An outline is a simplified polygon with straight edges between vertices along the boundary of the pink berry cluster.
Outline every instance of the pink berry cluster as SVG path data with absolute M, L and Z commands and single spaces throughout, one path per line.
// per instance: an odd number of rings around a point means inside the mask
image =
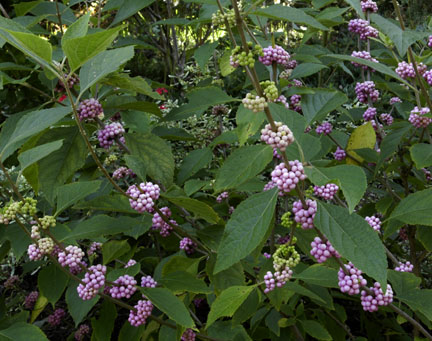
M 370 25 L 368 21 L 367 20 L 359 19 L 354 19 L 349 21 L 348 27 L 349 31 L 354 33 L 359 34 L 361 40 L 365 40 L 372 37 L 375 38 L 379 37 L 378 36 L 378 31 Z
M 65 309 L 58 308 L 52 313 L 54 314 L 49 315 L 48 319 L 48 323 L 52 326 L 58 326 L 61 322 L 63 318 L 64 318 L 66 314 L 64 310 Z
M 153 309 L 153 304 L 148 300 L 139 300 L 137 304 L 133 307 L 137 310 L 136 311 L 132 310 L 130 311 L 128 320 L 132 326 L 137 327 L 141 325 L 146 323 L 147 318 L 150 316 Z
M 223 200 L 228 198 L 229 197 L 229 193 L 227 192 L 223 192 L 217 196 L 216 201 L 219 203 L 221 203 Z
M 375 83 L 372 81 L 364 81 L 366 82 L 356 84 L 355 90 L 358 100 L 362 103 L 367 104 L 369 99 L 370 99 L 372 103 L 377 101 L 379 96 L 379 91 L 375 89 Z
M 145 276 L 141 277 L 141 287 L 151 288 L 155 288 L 157 286 L 157 282 L 154 280 L 152 276 L 148 275 L 149 276 Z
M 290 58 L 290 54 L 287 52 L 281 47 L 277 45 L 274 46 L 276 47 L 269 46 L 263 49 L 263 55 L 259 57 L 259 61 L 265 65 L 268 66 L 272 65 L 273 62 L 276 62 L 278 64 L 284 65 L 284 66 L 288 63 Z
M 432 175 L 430 171 L 425 168 L 422 168 L 422 170 L 424 174 L 427 181 L 431 181 L 432 179 Z
M 336 184 L 330 183 L 323 186 L 314 186 L 314 195 L 315 195 L 322 198 L 326 200 L 332 200 L 335 194 L 338 192 L 339 188 Z
M 79 79 L 77 75 L 73 74 L 74 75 L 71 75 L 67 82 L 67 85 L 69 89 L 73 88 L 73 86 L 79 82 Z M 59 80 L 55 88 L 55 91 L 59 92 L 63 92 L 65 91 L 65 87 L 63 82 L 60 80 Z M 68 74 L 64 74 L 64 77 L 67 78 Z
M 37 300 L 39 296 L 39 292 L 38 291 L 34 291 L 32 292 L 26 296 L 24 303 L 24 307 L 29 310 L 32 310 L 34 307 Z
M 60 252 L 58 255 L 58 261 L 61 265 L 63 267 L 69 266 L 70 268 L 78 266 L 81 264 L 82 259 L 85 255 L 81 248 L 77 247 L 79 246 L 74 246 L 70 245 L 65 248 L 65 251 Z
M 281 163 L 275 167 L 271 174 L 272 180 L 276 185 L 281 192 L 288 193 L 296 187 L 297 183 L 302 180 L 306 180 L 306 175 L 305 175 L 303 166 L 301 162 L 297 160 L 289 161 L 288 168 L 286 167 L 285 163 Z
M 74 336 L 75 340 L 79 341 L 83 341 L 86 335 L 90 333 L 90 328 L 88 325 L 84 324 L 79 327 L 79 329 L 75 332 Z
M 124 138 L 122 136 L 125 132 L 125 130 L 120 122 L 114 122 L 112 123 L 107 125 L 102 129 L 98 131 L 98 139 L 100 144 L 102 148 L 108 149 L 112 146 L 116 138 L 120 137 L 120 141 L 124 142 Z
M 3 283 L 4 288 L 7 289 L 11 289 L 16 285 L 19 280 L 19 276 L 15 275 L 11 276 Z
M 376 3 L 377 2 L 375 2 L 371 0 L 361 0 L 361 5 L 362 11 L 366 13 L 367 11 L 376 13 L 378 11 L 378 7 Z
M 130 186 L 126 192 L 130 196 L 129 201 L 132 208 L 140 213 L 145 212 L 153 213 L 154 200 L 158 200 L 160 193 L 160 189 L 158 185 L 151 182 L 145 183 L 140 183 L 139 188 L 135 185 Z
M 123 275 L 114 281 L 115 286 L 114 284 L 110 289 L 110 295 L 114 298 L 120 299 L 121 298 L 129 298 L 134 294 L 136 290 L 136 286 L 137 282 L 132 276 L 128 275 Z
M 383 123 L 387 125 L 391 125 L 392 124 L 394 120 L 392 115 L 388 113 L 384 113 L 380 115 L 380 119 Z
M 428 70 L 430 71 L 426 71 L 423 75 L 424 78 L 429 85 L 432 86 L 432 70 Z
M 432 119 L 424 116 L 430 112 L 429 108 L 425 107 L 419 108 L 416 106 L 410 113 L 409 120 L 408 118 L 409 121 L 414 127 L 419 128 L 426 128 L 432 121 Z
M 392 97 L 390 100 L 390 105 L 393 105 L 397 103 L 402 103 L 402 100 L 398 97 Z
M 93 98 L 91 98 L 83 101 L 79 104 L 78 109 L 78 113 L 80 120 L 89 119 L 93 119 L 97 117 L 99 118 L 103 117 L 103 110 L 102 106 L 97 99 Z
M 305 208 L 300 200 L 294 202 L 293 205 L 294 220 L 301 225 L 302 229 L 312 229 L 314 226 L 313 222 L 315 215 L 317 211 L 317 202 L 307 198 L 306 203 L 307 207 Z
M 30 244 L 28 247 L 27 252 L 28 256 L 31 261 L 36 261 L 42 259 L 43 255 L 43 254 L 36 244 Z
M 264 282 L 266 286 L 265 290 L 264 288 L 264 293 L 267 293 L 274 290 L 276 286 L 279 288 L 283 287 L 286 283 L 292 276 L 293 272 L 289 267 L 286 267 L 280 271 L 277 271 L 273 274 L 272 272 L 268 271 L 264 277 Z
M 401 262 L 398 264 L 400 265 L 395 268 L 395 271 L 404 272 L 412 272 L 413 270 L 413 264 L 412 264 L 408 261 L 405 263 L 401 263 Z
M 344 265 L 346 270 L 346 272 L 341 268 L 339 269 L 338 276 L 338 284 L 342 293 L 346 293 L 349 295 L 355 295 L 360 293 L 360 287 L 367 285 L 367 281 L 362 277 L 362 271 L 358 269 L 350 262 Z M 345 273 L 348 272 L 348 274 Z
M 373 107 L 368 107 L 370 108 L 366 109 L 363 115 L 363 119 L 366 121 L 370 121 L 373 120 L 377 113 L 377 109 Z
M 310 252 L 312 256 L 316 259 L 318 263 L 322 263 L 324 262 L 329 258 L 333 256 L 337 258 L 341 258 L 339 254 L 334 248 L 329 241 L 328 241 L 324 243 L 320 237 L 315 237 L 313 241 L 311 242 L 311 246 L 312 248 Z
M 375 282 L 373 287 L 369 288 L 372 292 L 372 295 L 367 293 L 364 289 L 361 292 L 361 302 L 364 311 L 374 312 L 378 310 L 379 306 L 386 306 L 393 301 L 393 294 L 392 287 L 387 283 L 387 289 L 385 295 L 383 292 L 378 282 Z
M 113 176 L 111 176 L 115 179 L 121 179 L 129 176 L 130 177 L 136 177 L 136 175 L 132 170 L 127 168 L 128 167 L 120 167 L 113 172 Z
M 317 126 L 316 131 L 317 134 L 329 135 L 332 131 L 333 126 L 332 125 L 330 122 L 325 122 L 320 125 Z
M 263 189 L 263 191 L 266 191 L 271 189 L 277 186 L 276 183 L 271 180 L 272 181 L 270 181 L 267 183 L 265 185 Z
M 273 157 L 276 159 L 281 159 L 282 157 L 278 152 L 277 148 L 273 148 Z
M 194 331 L 192 329 L 188 328 L 183 334 L 181 337 L 181 341 L 195 341 L 196 335 Z
M 96 252 L 97 251 L 101 249 L 102 245 L 102 243 L 97 242 L 93 242 L 90 246 L 90 247 L 87 252 L 88 256 L 90 256 Z
M 370 61 L 376 63 L 378 63 L 378 60 L 372 57 L 369 52 L 365 51 L 353 51 L 351 55 L 353 57 L 355 57 Z M 375 70 L 366 65 L 361 64 L 352 61 L 351 63 L 356 67 L 360 67 L 364 70 L 371 70 L 373 73 Z
M 77 288 L 77 291 L 80 298 L 84 300 L 90 300 L 97 295 L 99 289 L 104 286 L 105 282 L 106 266 L 98 264 L 99 265 L 94 265 L 88 268 L 88 270 L 85 275 L 85 276 L 82 280 L 83 283 L 80 283 Z
M 345 159 L 346 158 L 346 154 L 345 150 L 339 147 L 338 146 L 336 150 L 333 154 L 333 155 L 335 159 L 336 160 L 341 161 Z
M 428 44 L 427 42 L 428 47 L 431 47 L 432 49 L 432 35 L 428 37 Z
M 285 107 L 287 109 L 289 109 L 289 104 L 286 97 L 284 95 L 280 95 L 275 101 L 276 102 L 282 103 Z
M 197 244 L 187 237 L 181 239 L 179 248 L 183 250 L 188 254 L 190 254 L 194 253 L 197 246 Z
M 283 153 L 288 146 L 294 142 L 294 136 L 292 132 L 287 125 L 284 125 L 280 122 L 275 122 L 276 127 L 277 131 L 273 131 L 271 125 L 267 124 L 261 131 L 261 140 L 274 148 L 279 148 Z
M 132 259 L 130 259 L 124 267 L 124 268 L 128 268 L 136 264 L 137 264 L 136 260 Z
M 403 61 L 399 63 L 398 62 L 398 66 L 395 70 L 395 71 L 400 77 L 404 79 L 410 78 L 414 78 L 417 76 L 416 75 L 413 64 Z M 427 70 L 427 66 L 423 63 L 419 63 L 418 65 L 417 63 L 417 69 L 420 75 L 423 75 L 426 71 Z
M 374 216 L 366 216 L 365 219 L 366 221 L 375 231 L 380 232 L 381 226 L 381 220 L 377 217 L 373 215 Z
M 292 109 L 293 110 L 300 113 L 302 112 L 302 109 L 300 104 L 301 100 L 301 95 L 295 94 L 290 97 L 290 105 Z
M 169 224 L 165 222 L 159 214 L 160 213 L 156 213 L 153 215 L 152 222 L 152 229 L 154 230 L 158 230 L 160 231 L 160 235 L 164 237 L 168 237 L 173 228 Z M 159 210 L 164 214 L 162 215 L 164 215 L 169 218 L 172 214 L 170 209 L 168 207 L 164 207 Z M 177 224 L 175 220 L 170 220 L 171 224 L 177 225 Z

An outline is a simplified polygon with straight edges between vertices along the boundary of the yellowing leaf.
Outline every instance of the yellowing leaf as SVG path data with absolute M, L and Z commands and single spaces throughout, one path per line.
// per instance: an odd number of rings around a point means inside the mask
M 36 302 L 33 310 L 31 314 L 30 324 L 31 323 L 32 323 L 36 320 L 39 315 L 44 309 L 45 307 L 48 303 L 48 299 L 40 294 L 39 294 L 38 298 Z
M 369 122 L 355 129 L 351 135 L 349 139 L 348 144 L 346 149 L 349 154 L 355 157 L 358 161 L 364 161 L 359 155 L 354 152 L 354 150 L 359 149 L 368 148 L 373 149 L 375 145 L 376 141 L 376 135 L 371 123 Z M 352 164 L 356 165 L 359 163 L 348 157 L 345 162 L 348 164 Z

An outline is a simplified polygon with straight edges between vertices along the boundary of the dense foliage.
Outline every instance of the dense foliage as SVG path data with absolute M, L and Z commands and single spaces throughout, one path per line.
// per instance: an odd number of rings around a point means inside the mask
M 432 339 L 432 265 L 430 256 L 432 249 L 432 135 L 432 25 L 428 25 L 428 1 L 316 0 L 241 0 L 155 0 L 37 1 L 0 4 L 0 125 L 0 220 L 1 260 L 0 339 L 11 340 L 330 340 L 393 340 Z

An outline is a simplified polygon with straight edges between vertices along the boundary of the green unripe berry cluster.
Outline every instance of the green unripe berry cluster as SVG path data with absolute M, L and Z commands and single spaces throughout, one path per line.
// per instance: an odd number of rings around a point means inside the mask
M 300 261 L 300 256 L 297 251 L 296 251 L 294 246 L 289 246 L 285 244 L 280 246 L 279 246 L 273 256 L 274 261 L 273 264 L 275 270 L 278 271 L 287 267 L 292 268 L 296 266 Z
M 250 93 L 248 93 L 244 99 L 243 98 L 242 102 L 246 108 L 251 110 L 254 112 L 259 112 L 264 110 L 268 105 L 265 98 L 263 97 L 256 96 Z
M 305 192 L 305 194 L 306 198 L 311 199 L 313 198 L 314 191 L 313 187 L 309 187 Z
M 291 69 L 287 69 L 283 71 L 282 71 L 279 76 L 282 79 L 289 79 L 291 75 L 293 70 Z
M 104 164 L 106 165 L 110 165 L 118 160 L 117 156 L 113 154 L 109 155 L 106 159 L 105 157 Z
M 38 240 L 38 247 L 40 250 L 42 254 L 49 254 L 53 251 L 54 245 L 54 243 L 52 239 L 48 237 L 46 238 L 42 238 Z
M 224 26 L 225 24 L 225 19 L 227 20 L 229 25 L 231 26 L 235 26 L 236 22 L 235 13 L 233 9 L 229 10 L 225 10 L 225 13 L 223 14 L 218 10 L 217 12 L 212 15 L 212 25 L 215 26 Z
M 265 81 L 260 83 L 263 89 L 263 91 L 268 101 L 274 102 L 278 97 L 279 96 L 277 87 L 276 86 L 275 82 L 271 81 Z
M 28 197 L 24 199 L 24 202 L 20 202 L 21 206 L 20 213 L 23 214 L 27 214 L 31 216 L 35 215 L 37 212 L 37 207 L 36 209 L 37 202 L 38 201 L 34 199 Z
M 288 211 L 284 213 L 281 218 L 281 224 L 283 227 L 290 228 L 291 225 L 293 221 L 291 218 L 292 213 L 289 211 Z
M 56 225 L 56 221 L 55 217 L 51 216 L 45 216 L 40 219 L 41 228 L 46 229 L 50 227 L 55 227 Z
M 18 213 L 20 213 L 21 206 L 21 202 L 11 202 L 5 207 L 3 215 L 5 219 L 9 221 L 13 220 Z
M 231 59 L 231 60 L 233 64 L 237 64 L 241 66 L 248 66 L 253 69 L 255 62 L 255 58 L 260 56 L 263 55 L 262 47 L 258 45 L 253 46 L 252 42 L 249 42 L 248 44 L 249 50 L 248 54 L 242 50 L 240 46 L 235 47 L 232 52 Z

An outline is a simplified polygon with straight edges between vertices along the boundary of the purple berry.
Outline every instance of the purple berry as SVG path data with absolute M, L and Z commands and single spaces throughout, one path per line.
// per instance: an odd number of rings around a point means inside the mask
M 137 327 L 141 325 L 146 323 L 146 319 L 150 316 L 153 309 L 153 304 L 148 300 L 139 300 L 138 303 L 133 307 L 137 310 L 136 311 L 132 310 L 130 311 L 128 320 L 132 326 Z
M 402 103 L 402 100 L 398 97 L 392 97 L 390 100 L 390 105 L 393 105 L 397 103 Z
M 313 220 L 315 216 L 317 209 L 317 202 L 307 198 L 306 203 L 307 207 L 305 208 L 300 200 L 294 202 L 293 205 L 294 220 L 301 225 L 302 229 L 311 229 L 314 227 Z
M 301 162 L 297 160 L 289 161 L 288 168 L 286 167 L 285 163 L 281 163 L 275 167 L 271 174 L 273 183 L 274 182 L 281 192 L 288 193 L 296 187 L 297 183 L 306 179 L 306 175 L 305 175 L 303 166 Z
M 87 252 L 88 256 L 90 256 L 96 252 L 97 251 L 101 249 L 102 245 L 102 243 L 97 242 L 93 242 L 90 246 L 90 247 Z
M 279 148 L 283 153 L 288 146 L 294 142 L 294 136 L 292 132 L 287 125 L 284 125 L 280 122 L 275 122 L 276 127 L 277 131 L 273 131 L 271 125 L 267 124 L 261 131 L 261 140 L 274 148 Z
M 428 45 L 427 43 L 428 47 L 431 47 L 432 49 L 432 35 L 428 37 Z
M 276 47 L 269 46 L 263 49 L 263 55 L 259 57 L 259 61 L 265 65 L 268 66 L 272 65 L 273 62 L 286 66 L 288 63 L 290 58 L 290 54 L 287 52 L 281 47 L 277 45 L 274 46 Z
M 408 121 L 415 127 L 418 128 L 426 128 L 432 121 L 432 119 L 424 116 L 430 112 L 429 108 L 425 107 L 419 109 L 417 106 L 411 111 Z
M 428 70 L 430 71 L 426 71 L 423 75 L 424 78 L 429 85 L 432 86 L 432 70 Z
M 367 104 L 369 99 L 370 99 L 372 103 L 377 101 L 379 96 L 379 91 L 375 89 L 375 83 L 372 81 L 364 81 L 366 82 L 356 84 L 355 90 L 358 100 L 362 103 Z
M 183 334 L 181 337 L 181 341 L 195 341 L 196 334 L 195 333 L 192 329 L 188 328 Z
M 132 276 L 128 275 L 124 275 L 122 276 L 121 276 L 116 280 L 113 282 L 118 285 L 113 285 L 110 290 L 110 295 L 114 298 L 120 299 L 121 298 L 127 298 L 129 299 L 135 292 L 137 288 L 136 287 L 137 282 Z
M 422 168 L 422 170 L 424 174 L 427 181 L 431 181 L 432 179 L 432 175 L 430 171 L 425 168 Z
M 314 186 L 314 195 L 315 195 L 322 198 L 326 200 L 332 200 L 335 194 L 338 192 L 339 188 L 336 184 L 330 183 L 331 184 L 327 184 L 324 186 Z
M 405 263 L 399 263 L 399 267 L 398 265 L 395 269 L 395 271 L 404 272 L 412 272 L 413 270 L 413 264 L 412 264 L 408 261 Z
M 60 252 L 58 255 L 58 262 L 64 267 L 69 266 L 70 268 L 79 266 L 79 264 L 81 264 L 82 259 L 85 255 L 81 248 L 74 246 L 70 245 L 65 248 L 65 251 Z
M 39 248 L 34 244 L 30 244 L 27 251 L 29 258 L 32 261 L 36 261 L 42 259 L 43 255 L 43 254 Z
M 376 108 L 372 107 L 370 107 L 364 112 L 363 117 L 363 118 L 365 121 L 369 121 L 373 120 L 377 113 L 377 112 Z
M 19 280 L 19 276 L 15 275 L 11 276 L 3 283 L 4 288 L 7 289 L 11 289 L 15 287 L 15 285 Z
M 375 231 L 380 232 L 381 225 L 381 221 L 378 217 L 374 216 L 368 217 L 370 216 L 366 216 L 365 219 L 366 221 Z
M 121 179 L 129 176 L 129 177 L 133 178 L 137 176 L 136 175 L 132 170 L 125 167 L 121 167 L 114 171 L 112 177 L 115 179 Z
M 341 147 L 337 147 L 336 151 L 333 154 L 335 159 L 339 161 L 341 161 L 345 159 L 346 158 L 346 154 L 345 150 L 340 148 Z
M 228 199 L 229 195 L 229 193 L 227 192 L 222 192 L 221 195 L 220 193 L 216 199 L 217 202 L 220 203 L 225 199 Z
M 132 266 L 136 264 L 137 264 L 136 260 L 132 259 L 130 259 L 124 267 L 125 268 L 131 267 Z
M 104 128 L 98 131 L 98 139 L 101 147 L 106 148 L 104 149 L 109 149 L 114 142 L 116 138 L 120 137 L 120 139 L 125 132 L 124 128 L 120 122 L 115 122 L 105 126 Z
M 370 61 L 376 63 L 378 63 L 378 60 L 372 57 L 369 52 L 365 51 L 355 51 L 350 55 L 353 57 L 355 57 Z M 366 65 L 361 64 L 352 61 L 351 63 L 356 67 L 360 67 L 364 70 L 369 70 L 373 72 L 375 72 L 375 70 Z
M 188 254 L 190 254 L 194 253 L 196 248 L 197 248 L 197 244 L 194 242 L 189 238 L 186 237 L 181 240 L 180 239 L 180 244 L 179 248 L 183 250 Z
M 157 282 L 154 280 L 152 276 L 148 275 L 149 276 L 143 276 L 141 279 L 141 287 L 154 288 L 157 286 Z
M 387 125 L 391 125 L 392 124 L 394 119 L 393 118 L 391 115 L 392 114 L 384 113 L 380 115 L 380 117 L 381 121 Z
M 126 192 L 130 196 L 129 201 L 132 208 L 137 211 L 141 213 L 146 212 L 153 213 L 154 200 L 158 200 L 160 193 L 160 189 L 158 185 L 151 182 L 145 183 L 140 183 L 140 189 L 135 185 L 130 186 Z
M 91 119 L 95 119 L 93 118 L 99 117 L 99 118 L 103 116 L 103 110 L 101 105 L 98 100 L 94 98 L 90 98 L 85 100 L 80 103 L 78 109 L 78 113 L 80 120 Z
M 164 237 L 168 237 L 173 229 L 172 226 L 165 222 L 162 218 L 158 213 L 153 214 L 152 223 L 152 229 L 154 230 L 158 230 L 160 231 L 160 235 Z M 171 217 L 171 212 L 169 208 L 168 207 L 164 207 L 159 210 L 167 217 Z M 171 219 L 170 223 L 177 226 L 177 222 L 176 221 Z
M 349 21 L 348 28 L 349 31 L 354 33 L 359 34 L 361 40 L 365 40 L 371 37 L 376 38 L 378 37 L 378 31 L 370 25 L 368 21 L 361 19 L 354 19 Z
M 374 312 L 378 310 L 379 306 L 386 306 L 393 301 L 393 294 L 392 287 L 387 283 L 387 289 L 385 294 L 383 293 L 379 283 L 375 282 L 374 287 L 368 288 L 372 291 L 372 295 L 363 290 L 361 292 L 361 302 L 364 311 Z
M 285 108 L 288 109 L 289 109 L 289 104 L 286 97 L 283 95 L 281 95 L 274 101 L 277 102 L 284 104 Z
M 325 122 L 320 125 L 317 126 L 316 131 L 317 134 L 329 135 L 332 131 L 332 124 L 328 122 Z
M 90 328 L 88 325 L 84 324 L 79 327 L 79 329 L 75 332 L 74 336 L 75 340 L 79 341 L 83 341 L 86 335 L 90 333 Z
M 55 310 L 54 313 L 48 316 L 48 322 L 52 327 L 57 326 L 59 325 L 66 314 L 64 310 L 60 308 L 59 308 Z
M 315 237 L 313 241 L 311 242 L 311 246 L 312 248 L 310 252 L 312 256 L 316 259 L 318 263 L 322 263 L 324 262 L 329 258 L 333 256 L 337 258 L 340 258 L 340 256 L 330 243 L 328 240 L 325 244 L 319 237 Z
M 34 291 L 30 293 L 30 294 L 26 296 L 24 304 L 25 308 L 25 309 L 32 310 L 34 307 L 37 300 L 39 296 L 39 295 L 38 291 Z
M 302 111 L 301 104 L 300 106 L 301 100 L 301 95 L 299 95 L 295 94 L 290 97 L 290 105 L 294 111 L 301 113 Z
M 376 3 L 377 2 L 375 2 L 371 0 L 361 0 L 361 5 L 362 11 L 366 13 L 367 12 L 371 12 L 375 13 L 378 11 L 378 7 Z
M 79 297 L 84 300 L 90 300 L 97 295 L 100 288 L 104 286 L 105 282 L 106 266 L 99 264 L 98 265 L 94 265 L 90 267 L 82 280 L 83 283 L 78 285 L 77 290 Z
M 340 288 L 341 292 L 346 293 L 349 295 L 355 295 L 360 293 L 360 286 L 366 286 L 367 282 L 362 275 L 362 271 L 358 269 L 350 262 L 344 266 L 348 273 L 344 272 L 342 268 L 339 269 L 338 276 L 338 284 Z

